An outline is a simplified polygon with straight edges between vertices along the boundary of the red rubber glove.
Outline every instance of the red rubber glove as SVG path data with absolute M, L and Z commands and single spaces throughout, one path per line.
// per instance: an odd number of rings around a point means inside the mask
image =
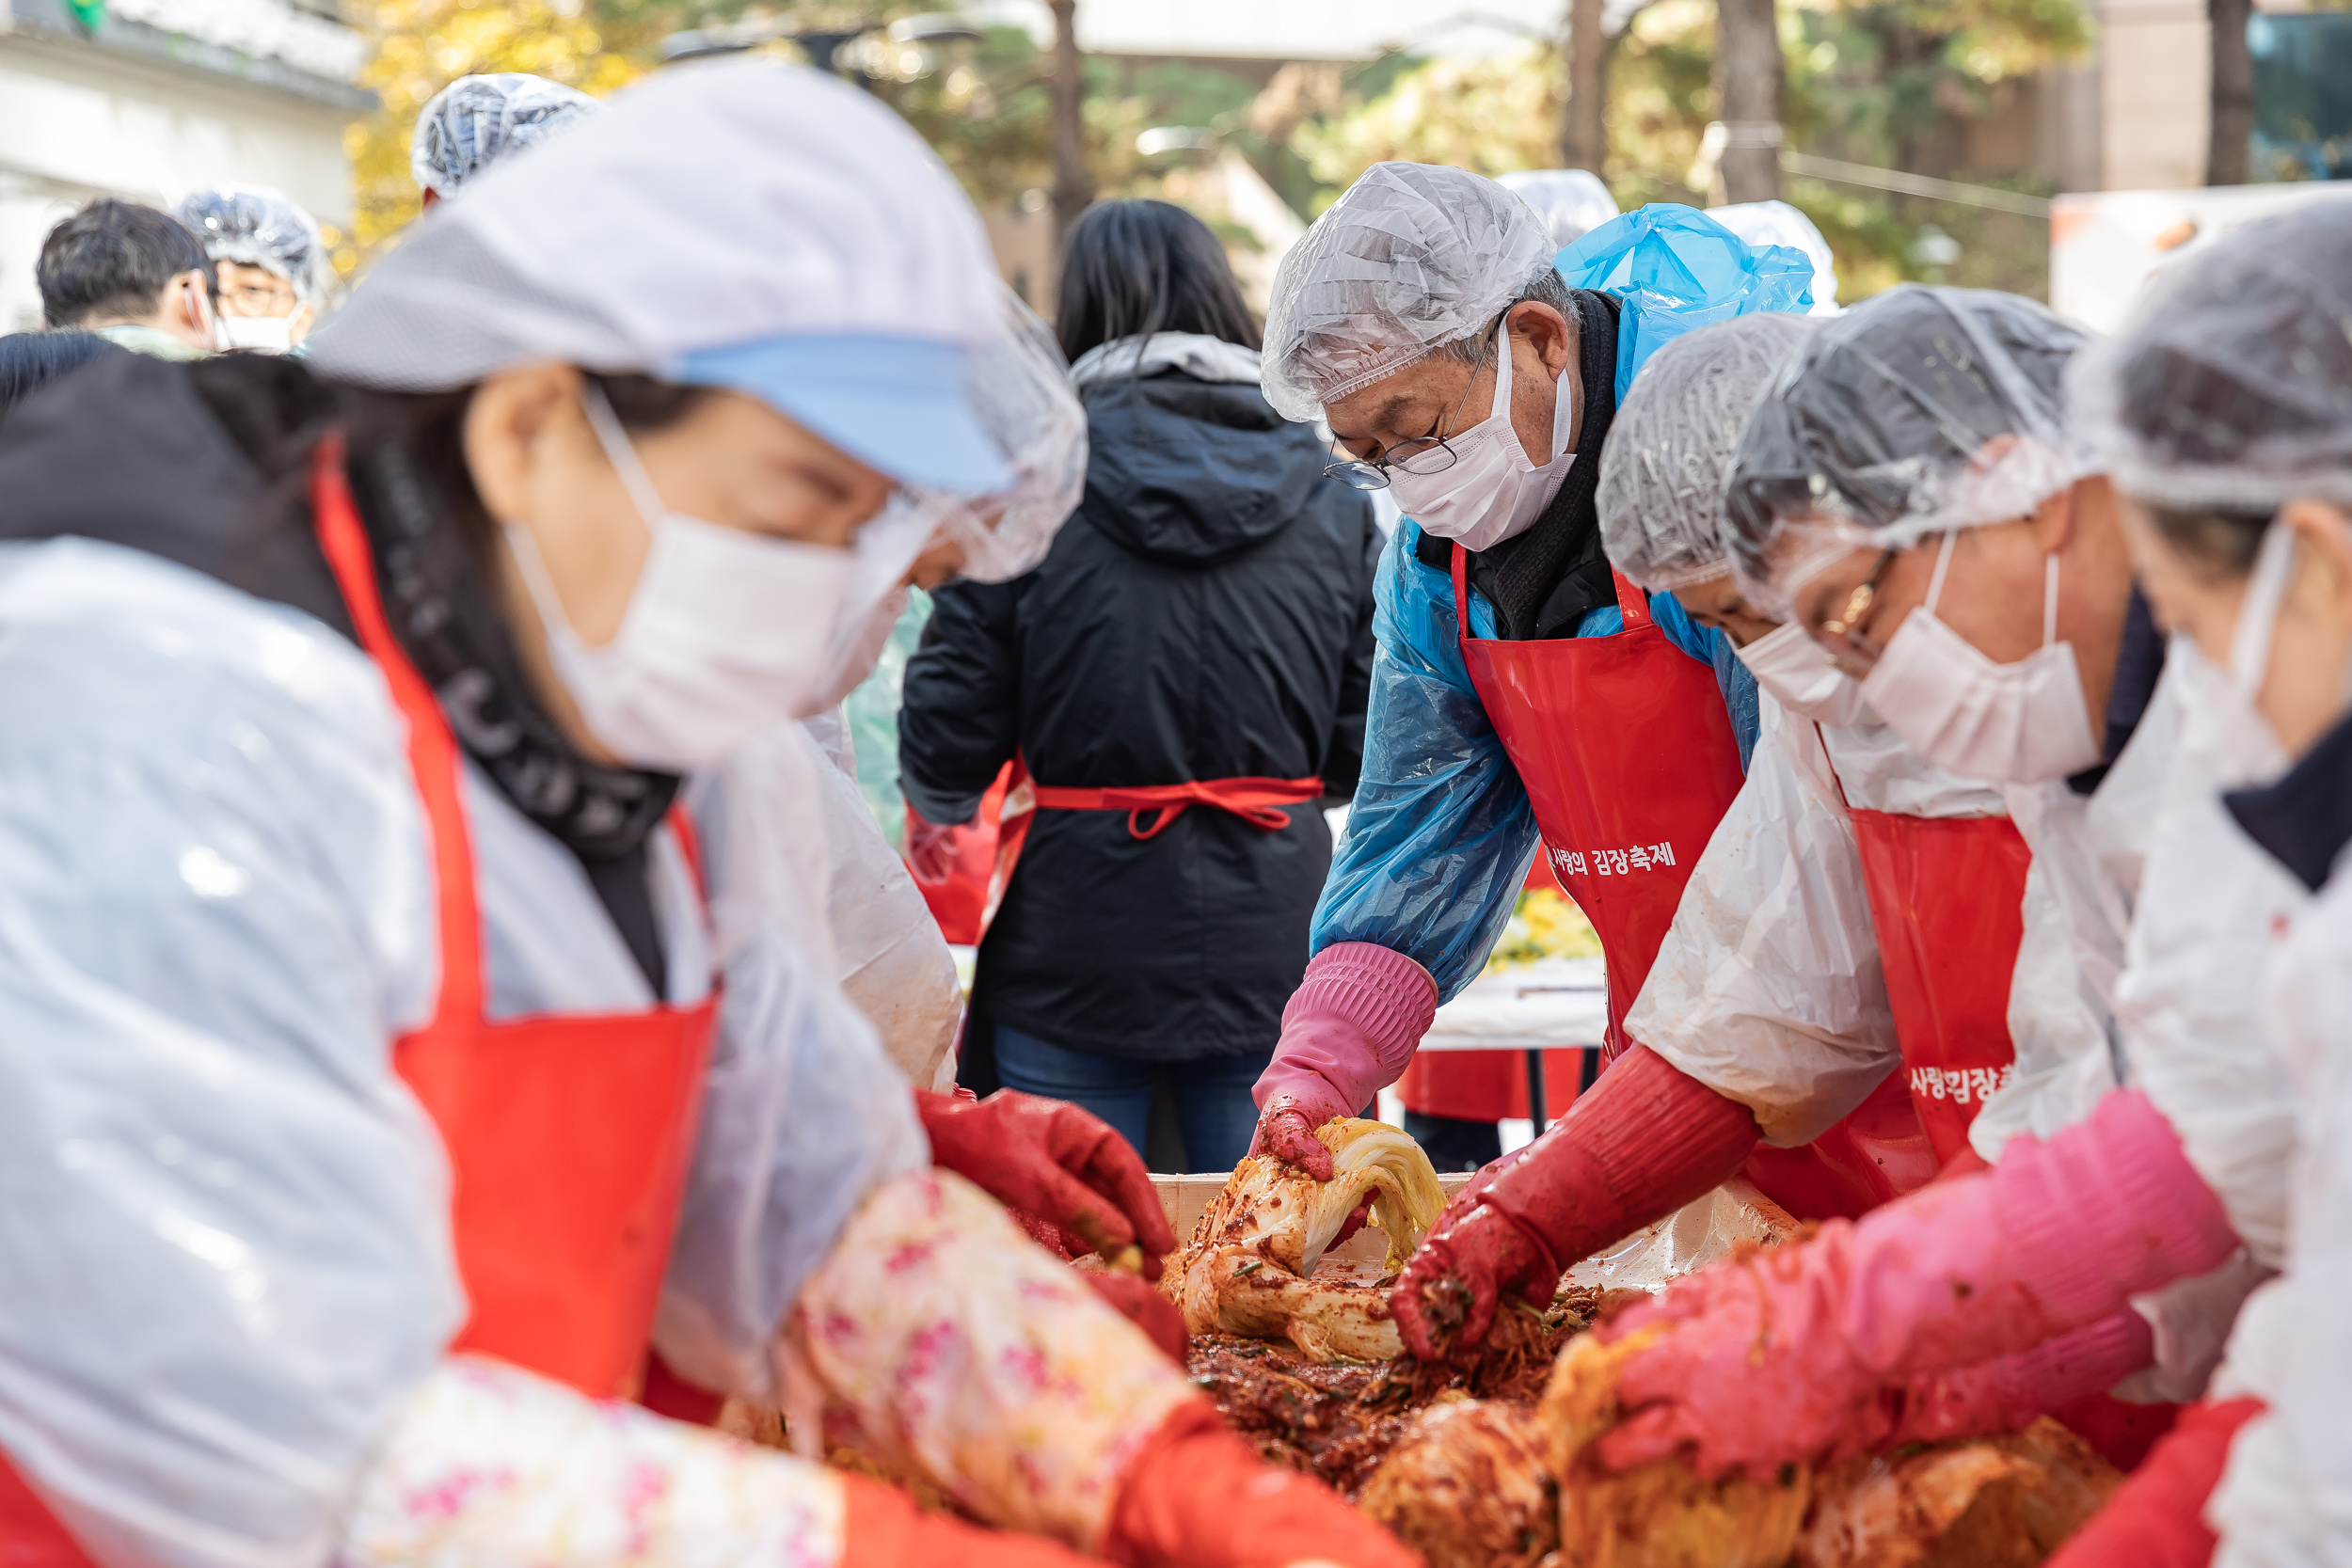
M 1619 1391 L 1632 1417 L 1602 1439 L 1603 1459 L 1621 1469 L 1692 1446 L 1695 1469 L 1709 1480 L 1736 1469 L 1763 1480 L 1789 1461 L 1836 1460 L 1886 1443 L 1902 1415 L 1904 1383 L 1914 1376 L 1973 1366 L 2024 1351 L 2125 1310 L 2129 1295 L 2218 1267 L 2239 1245 L 2219 1202 L 2188 1163 L 2171 1128 L 2139 1093 L 2122 1090 L 2107 1096 L 2090 1118 L 2042 1142 L 2020 1135 L 1991 1172 L 1931 1184 L 1855 1222 L 1831 1220 L 1812 1239 L 1708 1269 L 1599 1330 L 1610 1341 L 1658 1326 L 1667 1332 L 1625 1365 Z
M 2174 1427 L 2093 1518 L 2047 1560 L 2046 1568 L 2205 1568 L 2218 1543 L 2201 1514 L 2221 1476 L 2237 1430 L 2267 1408 L 2262 1400 L 2247 1398 L 2186 1407 Z
M 1381 1088 L 1400 1077 L 1435 1015 L 1437 983 L 1421 965 L 1399 952 L 1366 942 L 1333 944 L 1314 956 L 1284 1012 L 1282 1030 L 1271 1062 L 1252 1089 L 1261 1116 L 1250 1153 L 1273 1155 L 1321 1180 L 1331 1180 L 1330 1153 L 1312 1132 L 1332 1119 L 1356 1116 Z
M 1311 1476 L 1269 1465 L 1202 1401 L 1182 1407 L 1152 1434 L 1122 1474 L 1102 1555 L 1126 1568 L 1282 1568 L 1309 1562 L 1344 1568 L 1421 1568 L 1421 1558 Z
M 1096 1560 L 1040 1536 L 986 1528 L 946 1513 L 924 1510 L 900 1489 L 850 1473 L 838 1476 L 845 1492 L 842 1563 L 866 1568 L 931 1568 L 949 1562 L 963 1568 L 1080 1568 Z
M 1144 1165 L 1132 1148 L 1108 1124 L 1074 1104 L 1004 1089 L 978 1102 L 917 1089 L 914 1097 L 938 1165 L 964 1177 L 1005 1205 L 1075 1234 L 1105 1259 L 1116 1260 L 1129 1246 L 1140 1247 L 1143 1277 L 1157 1280 L 1164 1257 L 1178 1245 Z
M 1190 1338 L 1182 1312 L 1152 1285 L 1136 1275 L 1115 1272 L 1087 1272 L 1081 1275 L 1100 1298 L 1132 1322 L 1180 1368 L 1187 1364 Z
M 1639 1046 L 1613 1063 L 1554 1127 L 1524 1148 L 1489 1165 L 1456 1196 L 1393 1287 L 1391 1307 L 1408 1351 L 1424 1361 L 1482 1345 L 1503 1292 L 1514 1291 L 1548 1308 L 1562 1274 L 1580 1259 L 1690 1202 L 1737 1173 L 1758 1136 L 1752 1113 Z

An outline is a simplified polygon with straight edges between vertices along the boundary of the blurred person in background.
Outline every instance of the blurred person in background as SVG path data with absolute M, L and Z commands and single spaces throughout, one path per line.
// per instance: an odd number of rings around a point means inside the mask
M 142 204 L 108 198 L 96 199 L 55 227 L 45 238 L 36 269 L 47 325 L 86 327 L 129 349 L 166 358 L 191 359 L 217 350 L 220 341 L 213 266 L 196 234 L 169 214 Z
M 1001 323 L 982 225 L 936 156 L 867 94 L 769 60 L 655 76 L 580 135 L 507 171 L 388 254 L 300 356 L 115 357 L 63 381 L 0 428 L 0 928 L 2 1275 L 13 1281 L 0 1341 L 0 1546 L 40 1563 L 538 1563 L 1069 1564 L 1074 1546 L 1120 1561 L 1272 1568 L 1311 1557 L 1391 1568 L 1408 1556 L 1318 1483 L 1269 1471 L 1151 1340 L 1022 1234 L 984 1188 L 1108 1177 L 1072 1223 L 1157 1250 L 1173 1241 L 1136 1162 L 1107 1172 L 1001 1116 L 983 1138 L 930 1140 L 919 1103 L 787 917 L 792 837 L 811 814 L 742 750 L 813 697 L 868 527 L 898 485 L 984 495 L 1010 477 L 964 377 Z M 699 1386 L 809 1414 L 1005 1532 L 919 1511 L 903 1492 L 625 1407 L 651 1344 Z
M 214 266 L 221 334 L 226 347 L 282 353 L 302 341 L 322 310 L 335 278 L 315 219 L 282 193 L 267 187 L 229 184 L 190 193 L 176 205 L 175 215 L 199 238 Z
M 935 826 L 968 822 L 1001 768 L 1018 764 L 999 865 L 1018 855 L 980 947 L 972 1010 L 993 1039 L 993 1070 L 1006 1085 L 1086 1105 L 1143 1149 L 1154 1082 L 1165 1078 L 1182 1132 L 1186 1169 L 1228 1169 L 1247 1152 L 1255 1116 L 1249 1091 L 1279 1035 L 1281 1006 L 1306 964 L 1308 922 L 1332 853 L 1321 801 L 1351 793 L 1359 763 L 1378 536 L 1364 501 L 1320 478 L 1326 459 L 1312 428 L 1282 420 L 1259 391 L 1259 334 L 1216 237 L 1190 214 L 1156 200 L 1098 204 L 1073 230 L 1062 268 L 1057 328 L 1089 421 L 1085 499 L 1037 570 L 1004 585 L 946 584 L 907 673 L 900 721 L 902 782 L 912 809 Z
M 1516 171 L 1496 177 L 1496 182 L 1526 201 L 1536 214 L 1555 247 L 1565 248 L 1595 229 L 1620 215 L 1618 202 L 1598 176 L 1581 168 Z
M 59 328 L 38 332 L 12 334 L 0 338 L 0 420 L 40 388 L 93 360 L 125 351 L 100 334 L 78 328 Z
M 598 99 L 547 78 L 521 71 L 466 75 L 453 80 L 423 106 L 412 134 L 410 168 L 427 212 L 504 156 L 542 142 L 604 106 Z

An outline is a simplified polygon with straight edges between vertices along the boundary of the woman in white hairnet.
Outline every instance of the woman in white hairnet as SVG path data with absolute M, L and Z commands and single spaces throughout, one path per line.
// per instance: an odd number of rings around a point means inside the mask
M 1174 1366 L 959 1174 L 1056 1164 L 1054 1141 L 1004 1119 L 979 1154 L 927 1143 L 913 1097 L 837 990 L 770 911 L 791 823 L 739 760 L 746 739 L 798 714 L 815 689 L 866 524 L 898 483 L 977 494 L 1008 478 L 962 377 L 1000 324 L 981 226 L 942 166 L 866 94 L 769 61 L 657 76 L 389 255 L 312 344 L 316 357 L 102 367 L 0 435 L 8 542 L 0 550 L 0 680 L 12 718 L 0 754 L 0 1538 L 14 1562 L 167 1564 L 1072 1561 L 1064 1543 L 1126 1561 L 1403 1563 L 1403 1551 L 1313 1482 L 1268 1473 Z M 632 1389 L 650 1345 L 701 1386 L 785 1404 L 803 1444 L 844 1443 L 1017 1534 L 990 1536 L 895 1491 L 610 1403 Z M 158 461 L 120 462 L 124 428 Z
M 542 142 L 603 107 L 597 99 L 550 79 L 524 72 L 498 72 L 462 76 L 453 81 L 424 105 L 412 131 L 410 168 L 427 212 L 510 154 Z
M 1643 1099 L 1613 1093 L 1609 1078 L 1497 1177 L 1489 1203 L 1512 1223 L 1537 1229 L 1555 1257 L 1581 1257 L 1668 1213 L 1757 1159 L 1819 1137 L 1846 1140 L 1883 1182 L 1855 1195 L 1852 1213 L 1924 1183 L 1945 1164 L 1971 1164 L 1967 1123 L 2011 1055 L 2005 1018 L 2026 856 L 1993 788 L 1939 770 L 1878 721 L 1825 657 L 1789 659 L 1784 648 L 1814 649 L 1799 626 L 1779 628 L 1745 602 L 1732 579 L 1721 508 L 1723 480 L 1747 419 L 1811 328 L 1804 318 L 1761 313 L 1697 331 L 1661 348 L 1629 393 L 1604 457 L 1599 511 L 1612 562 L 1634 580 L 1674 591 L 1695 620 L 1724 627 L 1764 688 L 1761 734 L 1742 789 L 1699 863 L 1626 1028 L 1675 1070 Z M 2061 1354 L 2017 1361 L 1952 1388 L 1891 1439 L 1901 1443 L 1959 1434 L 2093 1396 L 2149 1361 L 2149 1327 L 2126 1310 L 2068 1341 Z M 1441 1276 L 1453 1245 L 1441 1241 L 1408 1266 L 1406 1280 Z M 1494 1286 L 1465 1272 L 1473 1291 Z
M 267 187 L 231 184 L 191 193 L 176 205 L 174 214 L 197 235 L 214 264 L 218 319 L 226 347 L 280 354 L 301 341 L 317 319 L 335 279 L 315 219 L 282 193 Z
M 2135 594 L 2118 503 L 2099 449 L 2061 420 L 2059 385 L 2083 336 L 2039 307 L 2012 296 L 1903 287 L 1819 327 L 1745 432 L 1727 491 L 1738 555 L 1756 593 L 1784 602 L 1859 684 L 1871 710 L 1935 764 L 1998 783 L 2032 853 L 2010 1016 L 2017 1069 L 1968 1128 L 1990 1170 L 1959 1175 L 1753 1266 L 1714 1271 L 1611 1331 L 1664 1330 L 1627 1364 L 1628 1424 L 1606 1441 L 1609 1461 L 1626 1465 L 1689 1444 L 1707 1474 L 1835 1456 L 1882 1444 L 1948 1379 L 1999 1358 L 2047 1356 L 2128 1308 L 2149 1319 L 2155 1366 L 2117 1391 L 2175 1401 L 2202 1392 L 2237 1305 L 2283 1253 L 2293 1095 L 2256 1022 L 2255 983 L 2269 947 L 2306 896 L 2223 818 L 2213 794 L 2265 766 L 2257 736 L 2202 695 L 2215 674 L 2191 645 L 2175 644 L 2143 712 L 2126 689 Z
M 2344 1414 L 2352 1393 L 2352 1346 L 2344 1330 L 2352 1256 L 2343 1217 L 2352 1200 L 2352 884 L 2338 872 L 2352 828 L 2352 210 L 2317 203 L 2235 232 L 2161 273 L 2118 338 L 2087 356 L 2070 388 L 2075 420 L 2107 456 L 2144 587 L 2204 673 L 2189 723 L 2213 726 L 2262 759 L 2239 788 L 2198 806 L 2212 832 L 2248 835 L 2315 899 L 2272 944 L 2262 987 L 2265 1033 L 2295 1085 L 2296 1146 L 2290 1164 L 2285 1272 L 2246 1302 L 2208 1402 L 2191 1408 L 2128 1484 L 2057 1559 L 2068 1568 L 2215 1561 L 2231 1568 L 2276 1568 L 2352 1561 L 2352 1521 L 2342 1506 L 2352 1474 Z

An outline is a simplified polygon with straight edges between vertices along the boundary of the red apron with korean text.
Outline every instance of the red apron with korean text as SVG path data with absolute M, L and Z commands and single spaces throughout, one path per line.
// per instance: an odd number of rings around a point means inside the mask
M 375 660 L 408 727 L 409 756 L 432 840 L 440 940 L 441 991 L 432 1020 L 393 1045 L 395 1067 L 435 1120 L 453 1167 L 454 1250 L 472 1314 L 452 1348 L 497 1356 L 600 1398 L 629 1393 L 642 1369 L 691 1152 L 718 999 L 630 1014 L 539 1017 L 495 1023 L 485 1017 L 481 920 L 460 778 L 460 752 L 430 689 L 391 636 L 377 591 L 372 556 L 342 475 L 341 441 L 329 438 L 318 450 L 311 486 L 320 541 L 365 651 Z M 0 1458 L 0 1563 L 9 1568 L 87 1568 L 87 1559 L 4 1458 Z M 671 818 L 692 855 L 683 813 Z
M 1470 636 L 1465 552 L 1456 547 L 1452 567 L 1461 644 L 1470 677 L 1527 790 L 1553 872 L 1594 926 L 1603 948 L 1609 990 L 1604 1064 L 1629 1048 L 1622 1024 L 1656 958 L 1698 857 L 1743 783 L 1737 744 L 1713 673 L 1679 650 L 1652 621 L 1644 591 L 1613 572 L 1624 629 L 1611 636 L 1515 641 Z M 1802 1219 L 1857 1213 L 1934 1174 L 1916 1124 L 1903 1114 L 1899 1085 L 1891 1108 L 1877 1097 L 1801 1150 L 1759 1147 L 1747 1168 L 1756 1184 Z
M 1988 1095 L 2013 1076 L 2015 1053 L 2007 1018 L 2012 977 L 2022 939 L 2022 897 L 2031 855 L 2014 823 L 2006 816 L 1928 818 L 1855 808 L 1846 803 L 1854 829 L 1910 1098 L 1941 1164 L 1948 1164 L 1968 1147 L 1968 1130 Z

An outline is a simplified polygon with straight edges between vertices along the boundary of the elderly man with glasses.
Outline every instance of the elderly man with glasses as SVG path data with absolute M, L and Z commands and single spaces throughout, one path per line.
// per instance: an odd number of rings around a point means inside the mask
M 1754 249 L 1689 208 L 1650 207 L 1606 224 L 1558 254 L 1534 212 L 1499 184 L 1454 168 L 1385 163 L 1345 192 L 1283 262 L 1267 324 L 1263 386 L 1279 411 L 1327 423 L 1336 444 L 1331 477 L 1362 488 L 1389 488 L 1405 515 L 1380 567 L 1365 769 L 1310 937 L 1313 956 L 1258 1093 L 1260 1148 L 1322 1176 L 1330 1161 L 1315 1129 L 1356 1111 L 1402 1074 L 1409 1128 L 1455 1167 L 1499 1155 L 1489 1123 L 1519 1111 L 1510 1059 L 1497 1055 L 1486 1082 L 1452 1082 L 1411 1061 L 1437 1006 L 1481 970 L 1537 856 L 1594 922 L 1608 961 L 1610 1086 L 1636 1095 L 1664 1066 L 1629 1040 L 1623 1025 L 1701 852 L 1740 784 L 1755 723 L 1754 686 L 1718 632 L 1693 623 L 1670 593 L 1648 594 L 1611 568 L 1594 506 L 1602 450 L 1620 401 L 1650 352 L 1685 330 L 1758 309 L 1806 309 L 1811 264 L 1785 248 Z M 1458 1339 L 1475 1343 L 1496 1302 L 1495 1278 L 1513 1285 L 1559 1274 L 1531 1243 L 1483 1266 Z M 1396 1302 L 1409 1342 L 1427 1347 L 1442 1337 L 1420 1293 Z M 1485 1134 L 1481 1151 L 1443 1147 L 1472 1130 Z M 1507 1249 L 1521 1228 L 1487 1227 Z

